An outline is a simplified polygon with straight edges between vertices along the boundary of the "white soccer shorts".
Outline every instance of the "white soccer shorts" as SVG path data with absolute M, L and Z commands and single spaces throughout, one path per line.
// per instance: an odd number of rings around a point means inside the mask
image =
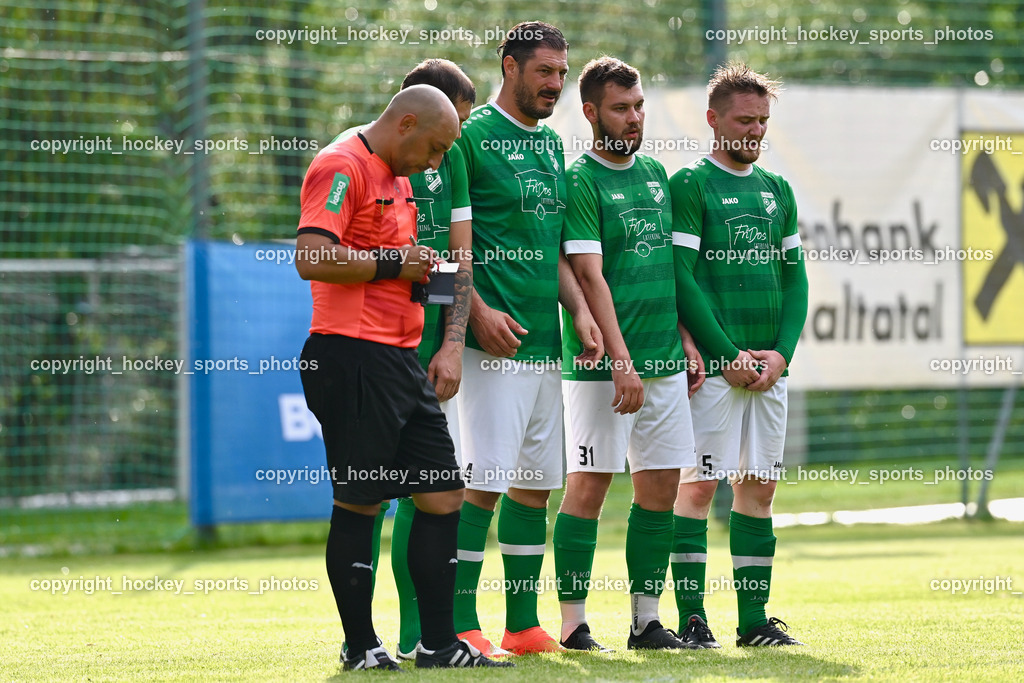
M 586 472 L 615 473 L 624 471 L 628 459 L 630 472 L 662 469 L 695 468 L 697 463 L 685 372 L 665 377 L 643 379 L 644 403 L 638 412 L 624 415 L 616 414 L 611 403 L 615 394 L 613 381 L 562 381 L 562 389 L 565 406 L 566 472 Z
M 532 490 L 553 490 L 562 488 L 561 374 L 557 363 L 532 363 L 496 357 L 479 350 L 466 348 L 463 355 L 460 413 L 461 461 L 467 488 L 483 491 L 505 493 L 510 487 Z
M 682 470 L 680 479 L 681 483 L 728 478 L 731 482 L 742 476 L 766 480 L 778 480 L 781 476 L 787 416 L 787 378 L 783 377 L 772 387 L 764 392 L 752 392 L 743 388 L 733 387 L 721 376 L 708 377 L 690 401 L 698 463 L 696 467 Z

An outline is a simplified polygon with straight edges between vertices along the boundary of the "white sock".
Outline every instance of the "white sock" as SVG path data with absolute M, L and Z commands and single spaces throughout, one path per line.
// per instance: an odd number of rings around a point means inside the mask
M 647 627 L 653 621 L 660 621 L 658 613 L 658 605 L 660 596 L 650 596 L 642 594 L 631 594 L 632 627 L 633 634 L 639 636 Z
M 585 601 L 567 601 L 565 602 L 559 602 L 562 620 L 561 633 L 561 640 L 564 641 L 571 635 L 580 624 L 586 623 L 585 610 Z

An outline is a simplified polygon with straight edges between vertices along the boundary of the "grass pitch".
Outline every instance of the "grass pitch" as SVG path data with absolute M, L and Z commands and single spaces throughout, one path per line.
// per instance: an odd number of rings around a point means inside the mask
M 201 548 L 215 548 L 320 544 L 325 539 L 323 522 L 296 521 L 221 525 L 214 542 L 199 537 L 190 525 L 184 501 L 92 509 L 0 509 L 0 558 L 20 556 L 107 554 L 149 552 L 184 552 Z M 873 509 L 882 507 L 961 502 L 964 483 L 946 478 L 936 481 L 952 461 L 925 461 L 802 466 L 788 468 L 773 505 L 775 514 Z M 1024 497 L 1024 462 L 1009 461 L 1001 464 L 990 487 L 989 500 Z M 632 495 L 628 474 L 614 476 L 605 510 L 628 510 Z M 614 533 L 625 533 L 626 515 L 605 515 L 601 529 Z M 554 490 L 549 507 L 551 516 L 557 510 L 563 492 Z M 980 482 L 969 481 L 969 500 L 977 500 Z M 324 519 L 330 515 L 329 493 L 324 492 Z M 721 495 L 727 516 L 730 492 Z
M 1024 680 L 1024 654 L 1020 646 L 1024 582 L 1020 570 L 1024 547 L 1019 524 L 951 522 L 921 527 L 825 527 L 781 529 L 769 615 L 782 617 L 808 648 L 735 649 L 735 594 L 724 584 L 731 575 L 726 534 L 716 527 L 710 538 L 708 579 L 719 587 L 706 598 L 710 623 L 724 647 L 717 651 L 639 654 L 625 650 L 629 601 L 622 590 L 593 591 L 588 601 L 588 617 L 596 638 L 617 650 L 610 657 L 581 653 L 519 657 L 514 671 L 411 671 L 403 680 L 493 679 L 530 681 L 726 679 L 779 680 Z M 299 546 L 138 555 L 5 560 L 0 566 L 0 678 L 7 680 L 357 680 L 382 674 L 342 672 L 337 660 L 342 634 L 323 564 L 322 547 Z M 397 605 L 385 549 L 375 603 L 375 625 L 390 649 L 397 635 Z M 603 526 L 593 576 L 625 580 L 621 524 Z M 499 590 L 480 593 L 479 606 L 486 634 L 500 638 L 504 599 Z M 540 596 L 541 623 L 554 634 L 560 624 L 553 590 Z M 488 550 L 483 579 L 501 578 L 501 560 L 496 550 Z M 673 598 L 665 594 L 660 609 L 666 626 L 677 627 Z M 549 550 L 544 573 L 554 567 Z

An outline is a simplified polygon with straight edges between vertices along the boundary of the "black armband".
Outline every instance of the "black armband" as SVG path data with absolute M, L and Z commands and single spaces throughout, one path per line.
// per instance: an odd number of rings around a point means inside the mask
M 397 279 L 401 273 L 402 265 L 401 254 L 398 249 L 390 248 L 382 248 L 376 251 L 376 269 L 374 277 L 370 280 L 371 282 L 380 280 Z

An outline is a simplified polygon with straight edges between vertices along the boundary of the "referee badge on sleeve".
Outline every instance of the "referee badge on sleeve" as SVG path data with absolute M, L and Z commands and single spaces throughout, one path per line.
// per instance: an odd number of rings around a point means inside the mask
M 342 173 L 336 172 L 327 200 L 325 207 L 326 210 L 339 214 L 344 197 L 350 182 L 350 178 Z

